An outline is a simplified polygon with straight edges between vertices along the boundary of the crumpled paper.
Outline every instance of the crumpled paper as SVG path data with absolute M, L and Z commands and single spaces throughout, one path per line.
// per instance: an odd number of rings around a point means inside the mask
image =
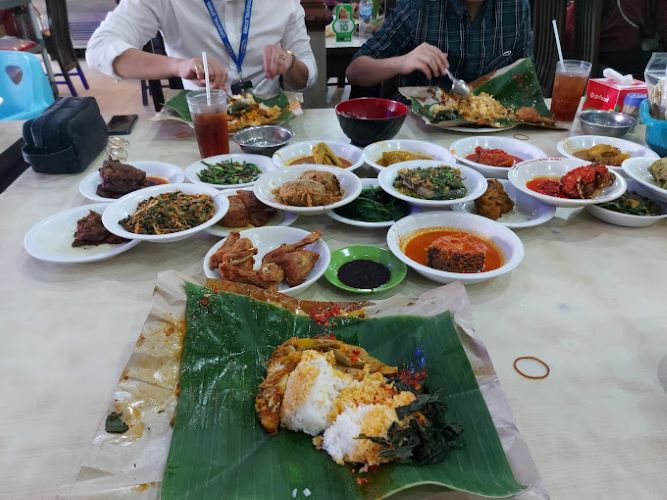
M 159 499 L 160 485 L 169 450 L 172 430 L 170 423 L 174 415 L 177 399 L 176 394 L 181 346 L 184 333 L 185 296 L 184 283 L 198 281 L 173 271 L 159 273 L 155 290 L 153 307 L 143 327 L 135 348 L 117 385 L 109 411 L 121 410 L 130 428 L 125 434 L 108 434 L 102 421 L 86 453 L 79 475 L 74 483 L 60 488 L 58 495 L 59 499 Z M 431 316 L 446 310 L 452 311 L 462 341 L 516 479 L 527 487 L 514 498 L 522 500 L 543 500 L 549 498 L 526 443 L 516 426 L 509 403 L 501 387 L 489 355 L 481 341 L 475 337 L 470 306 L 464 286 L 458 282 L 427 291 L 416 299 L 399 296 L 376 302 L 366 308 L 366 317 L 376 317 L 405 314 Z M 399 493 L 391 498 L 409 499 L 438 498 L 456 500 L 479 498 L 474 495 L 454 491 L 443 492 L 441 488 L 424 486 Z

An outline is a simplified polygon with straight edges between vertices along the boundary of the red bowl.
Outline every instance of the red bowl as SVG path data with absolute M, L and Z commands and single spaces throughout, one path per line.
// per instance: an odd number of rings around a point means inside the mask
M 341 102 L 334 108 L 340 125 L 343 131 L 353 144 L 364 147 L 374 142 L 393 138 L 399 131 L 408 113 L 408 107 L 404 104 L 393 100 L 377 98 L 358 98 Z

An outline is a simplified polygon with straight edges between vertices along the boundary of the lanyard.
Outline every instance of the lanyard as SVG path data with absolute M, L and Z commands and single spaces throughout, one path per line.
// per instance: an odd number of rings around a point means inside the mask
M 242 64 L 245 57 L 247 46 L 253 0 L 245 0 L 242 29 L 238 57 L 235 53 L 231 45 L 228 37 L 216 9 L 211 0 L 203 0 L 207 8 L 211 18 L 227 51 L 229 56 L 235 64 L 240 77 Z

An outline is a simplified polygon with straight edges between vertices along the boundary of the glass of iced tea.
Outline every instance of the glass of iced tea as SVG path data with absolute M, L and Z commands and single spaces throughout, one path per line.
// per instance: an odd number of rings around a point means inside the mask
M 591 63 L 583 61 L 573 60 L 565 60 L 557 63 L 552 94 L 551 110 L 556 120 L 566 122 L 570 122 L 574 120 L 583 93 L 591 70 Z
M 229 139 L 227 125 L 227 94 L 221 90 L 211 90 L 211 100 L 209 105 L 205 89 L 189 92 L 187 98 L 188 107 L 193 120 L 197 140 L 201 156 L 203 158 L 229 153 Z

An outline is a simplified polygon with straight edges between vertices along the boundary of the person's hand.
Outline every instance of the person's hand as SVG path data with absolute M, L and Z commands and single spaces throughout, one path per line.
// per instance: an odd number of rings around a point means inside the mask
M 400 57 L 400 73 L 406 75 L 416 71 L 420 71 L 425 74 L 429 80 L 435 78 L 440 77 L 449 66 L 448 62 L 447 55 L 438 48 L 427 43 L 423 43 L 410 52 Z
M 287 52 L 278 45 L 266 45 L 264 48 L 263 67 L 265 75 L 269 79 L 273 79 L 287 72 L 292 66 L 294 62 L 294 57 Z
M 201 58 L 194 58 L 190 59 L 182 59 L 177 62 L 177 75 L 182 78 L 188 80 L 193 80 L 198 86 L 205 86 L 205 77 L 204 66 Z M 216 89 L 223 89 L 227 81 L 227 73 L 223 66 L 218 61 L 210 57 L 208 59 L 209 79 L 211 83 L 211 88 Z

